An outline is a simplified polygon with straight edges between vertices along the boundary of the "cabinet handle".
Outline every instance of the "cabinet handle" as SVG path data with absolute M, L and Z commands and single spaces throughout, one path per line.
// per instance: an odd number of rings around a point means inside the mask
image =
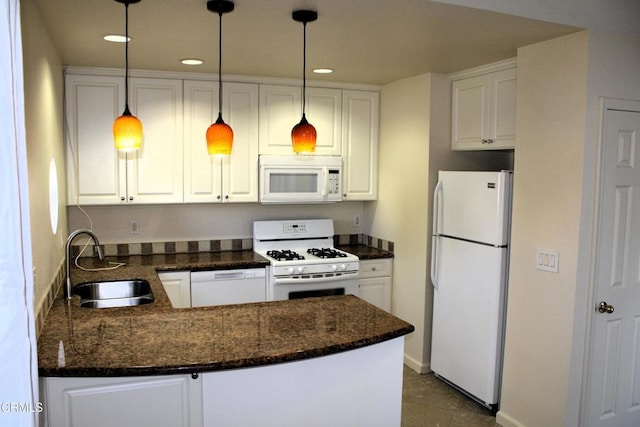
M 225 195 L 225 200 L 228 200 L 229 199 L 229 195 Z
M 219 200 L 221 199 L 221 195 L 217 195 L 216 199 Z
M 199 376 L 200 375 L 196 372 L 195 372 L 191 374 L 192 379 L 194 379 L 194 380 L 198 378 Z
M 490 144 L 494 142 L 492 139 L 483 139 L 481 140 L 482 144 Z
M 374 265 L 372 268 L 372 271 L 376 271 L 376 267 Z
M 133 196 L 130 196 L 129 199 L 129 201 L 133 201 L 134 200 Z
M 123 196 L 121 196 L 120 200 L 123 201 L 125 201 L 125 197 Z

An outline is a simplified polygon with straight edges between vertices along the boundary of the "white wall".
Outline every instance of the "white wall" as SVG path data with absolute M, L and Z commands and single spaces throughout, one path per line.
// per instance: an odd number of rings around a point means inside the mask
M 583 32 L 519 49 L 518 60 L 517 138 L 516 143 L 512 235 L 506 338 L 501 407 L 498 422 L 516 420 L 524 426 L 563 425 L 567 401 L 573 316 L 576 288 L 577 260 L 580 224 L 587 76 L 587 33 Z M 557 274 L 535 269 L 536 247 L 559 250 L 560 270 Z
M 252 238 L 252 224 L 253 220 L 288 219 L 333 218 L 336 234 L 363 234 L 363 227 L 353 227 L 353 216 L 363 216 L 363 202 L 343 202 L 334 204 L 306 205 L 262 205 L 255 203 L 225 204 L 146 205 L 127 205 L 117 206 L 83 207 L 93 220 L 93 229 L 102 243 L 121 243 L 221 239 Z M 69 229 L 88 228 L 90 223 L 86 216 L 76 207 L 68 207 Z M 138 221 L 140 234 L 129 234 L 129 223 L 132 219 Z
M 66 210 L 64 206 L 65 184 L 62 118 L 63 90 L 62 64 L 50 37 L 43 24 L 38 11 L 31 0 L 22 0 L 21 4 L 24 72 L 26 130 L 29 180 L 31 232 L 33 241 L 32 254 L 35 271 L 36 312 L 38 311 L 43 299 L 64 259 L 63 241 L 67 235 Z M 49 204 L 49 163 L 52 156 L 56 161 L 60 196 L 59 205 L 54 208 L 58 210 L 59 224 L 55 236 L 50 225 Z

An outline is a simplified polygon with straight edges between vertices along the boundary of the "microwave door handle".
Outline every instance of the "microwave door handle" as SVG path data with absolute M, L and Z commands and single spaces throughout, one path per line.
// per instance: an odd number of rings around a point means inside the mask
M 329 175 L 327 167 L 323 167 L 322 170 L 322 180 L 323 178 L 321 197 L 326 198 L 328 194 L 328 175 Z

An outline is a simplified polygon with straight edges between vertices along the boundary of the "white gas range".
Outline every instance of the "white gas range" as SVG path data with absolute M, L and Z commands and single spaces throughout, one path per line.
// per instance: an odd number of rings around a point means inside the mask
M 359 295 L 358 279 L 359 275 L 359 260 L 357 256 L 334 248 L 333 241 L 334 229 L 332 219 L 315 219 L 311 220 L 295 220 L 255 221 L 253 225 L 253 250 L 270 261 L 267 273 L 267 300 L 281 300 L 320 296 L 350 294 Z

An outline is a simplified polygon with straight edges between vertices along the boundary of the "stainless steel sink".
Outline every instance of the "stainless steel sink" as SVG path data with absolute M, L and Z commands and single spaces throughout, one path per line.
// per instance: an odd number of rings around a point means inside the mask
M 142 305 L 150 303 L 154 301 L 154 296 L 148 281 L 141 279 L 130 279 L 126 280 L 122 280 L 81 283 L 72 288 L 72 294 L 80 297 L 80 307 L 97 308 L 121 307 Z

